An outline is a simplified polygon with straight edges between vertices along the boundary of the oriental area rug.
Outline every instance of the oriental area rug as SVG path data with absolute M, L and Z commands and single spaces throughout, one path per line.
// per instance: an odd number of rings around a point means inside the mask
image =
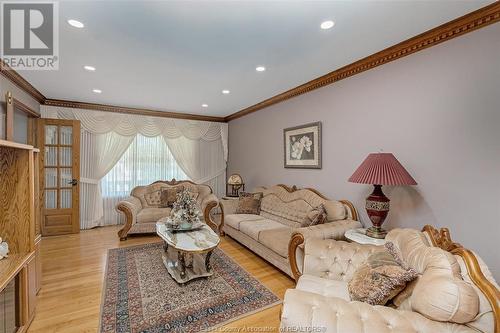
M 100 333 L 140 333 L 181 332 L 185 333 L 207 331 L 281 303 L 279 298 L 219 249 L 214 250 L 211 261 L 214 274 L 210 277 L 195 279 L 181 286 L 171 278 L 162 261 L 163 243 L 149 244 L 109 250 L 104 284 L 100 323 Z

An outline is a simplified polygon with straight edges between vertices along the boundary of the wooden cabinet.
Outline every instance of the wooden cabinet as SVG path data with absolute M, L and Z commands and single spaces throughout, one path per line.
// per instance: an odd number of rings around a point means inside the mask
M 40 285 L 40 259 L 39 255 L 40 243 L 40 237 L 36 237 L 35 226 L 37 211 L 35 203 L 35 190 L 36 186 L 35 169 L 36 149 L 32 146 L 0 140 L 0 235 L 9 245 L 9 256 L 0 260 L 0 289 L 4 320 L 0 320 L 2 328 L 5 332 L 12 333 L 12 326 L 15 332 L 21 333 L 26 331 L 34 316 L 36 307 L 36 295 Z M 11 311 L 15 311 L 15 315 L 13 317 Z M 14 326 L 11 325 L 14 319 Z

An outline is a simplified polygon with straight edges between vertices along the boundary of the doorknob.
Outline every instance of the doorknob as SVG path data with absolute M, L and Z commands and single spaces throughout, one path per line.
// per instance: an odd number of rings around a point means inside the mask
M 76 186 L 78 183 L 79 182 L 75 179 L 73 179 L 67 183 L 73 185 L 71 186 Z

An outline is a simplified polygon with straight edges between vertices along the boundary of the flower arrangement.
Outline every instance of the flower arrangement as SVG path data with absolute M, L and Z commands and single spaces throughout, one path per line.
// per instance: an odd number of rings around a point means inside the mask
M 191 224 L 196 224 L 201 222 L 199 217 L 200 211 L 197 203 L 188 190 L 185 189 L 181 192 L 177 193 L 177 200 L 173 203 L 173 207 L 170 216 L 171 220 L 174 225 Z

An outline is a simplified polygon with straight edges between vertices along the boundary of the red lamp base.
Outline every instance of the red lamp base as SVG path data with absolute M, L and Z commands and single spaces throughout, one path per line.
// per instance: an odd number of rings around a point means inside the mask
M 367 229 L 366 235 L 370 237 L 381 239 L 385 238 L 387 231 L 381 227 L 387 216 L 389 211 L 390 204 L 390 200 L 386 197 L 382 191 L 381 185 L 374 185 L 374 189 L 372 193 L 367 197 L 366 202 L 366 210 L 369 217 L 373 225 L 373 226 Z

